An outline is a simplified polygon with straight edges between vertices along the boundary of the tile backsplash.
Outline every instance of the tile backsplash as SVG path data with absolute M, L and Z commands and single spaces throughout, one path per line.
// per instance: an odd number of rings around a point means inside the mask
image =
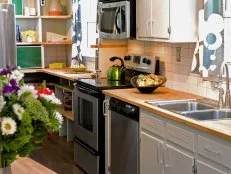
M 172 43 L 150 42 L 139 41 L 133 40 L 128 40 L 128 53 L 150 55 L 154 57 L 157 56 L 160 58 L 160 74 L 165 75 L 168 79 L 165 86 L 170 88 L 188 93 L 193 93 L 208 98 L 218 100 L 218 91 L 215 87 L 216 84 L 208 81 L 204 81 L 199 74 L 195 74 L 191 73 L 191 65 L 195 47 L 195 43 Z M 177 61 L 177 49 L 181 48 L 180 61 Z

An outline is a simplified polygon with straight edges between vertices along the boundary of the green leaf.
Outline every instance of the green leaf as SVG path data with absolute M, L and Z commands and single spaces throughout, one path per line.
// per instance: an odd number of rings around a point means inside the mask
M 2 163 L 3 167 L 5 166 L 9 166 L 12 162 L 16 160 L 17 153 L 13 151 L 8 151 L 10 152 L 6 152 L 4 153 L 3 151 L 2 156 L 2 162 L 3 164 Z
M 48 134 L 46 129 L 41 125 L 41 126 L 34 130 L 34 132 L 32 134 L 33 137 L 32 140 L 33 143 L 38 144 L 42 143 L 47 136 Z
M 21 136 L 20 134 L 20 137 L 18 137 L 12 140 L 13 139 L 10 139 L 3 144 L 4 148 L 8 151 L 11 150 L 16 151 L 27 143 L 29 142 L 32 137 L 31 135 L 25 135 Z
M 41 147 L 37 146 L 36 146 L 30 143 L 25 144 L 22 148 L 21 147 L 18 151 L 19 156 L 23 157 L 28 156 L 31 152 L 39 149 Z

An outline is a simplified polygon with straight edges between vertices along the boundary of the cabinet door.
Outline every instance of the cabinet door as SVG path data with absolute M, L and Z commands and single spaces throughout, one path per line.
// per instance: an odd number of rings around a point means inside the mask
M 141 136 L 140 155 L 140 174 L 154 174 L 152 173 L 158 174 L 162 174 L 164 173 L 163 162 L 163 141 L 160 140 L 154 137 L 143 132 L 141 132 Z
M 192 167 L 194 163 L 194 158 L 191 156 L 171 146 L 167 144 L 166 145 L 164 149 L 164 166 L 165 174 L 192 174 Z
M 137 39 L 147 38 L 150 37 L 151 33 L 151 0 L 136 0 L 136 14 L 137 32 Z
M 214 168 L 211 166 L 200 161 L 198 161 L 197 166 L 197 174 L 228 174 L 225 172 L 223 172 Z
M 151 36 L 155 38 L 165 39 L 169 39 L 169 34 L 168 30 L 170 25 L 170 0 L 152 0 L 152 7 L 151 32 Z

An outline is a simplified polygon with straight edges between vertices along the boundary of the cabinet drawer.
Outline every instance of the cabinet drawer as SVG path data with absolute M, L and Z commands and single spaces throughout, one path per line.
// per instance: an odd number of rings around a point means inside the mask
M 141 116 L 140 120 L 141 128 L 144 129 L 145 129 L 153 133 L 162 137 L 164 136 L 164 122 L 158 119 L 153 117 L 150 115 L 149 115 L 142 113 Z
M 171 124 L 167 123 L 166 126 L 166 139 L 167 139 L 185 148 L 189 150 L 194 151 L 194 134 L 183 129 L 175 126 Z
M 198 136 L 198 154 L 199 154 L 207 158 L 231 169 L 231 148 L 228 148 L 228 147 L 214 141 L 213 141 L 201 136 Z
M 41 46 L 18 46 L 17 49 L 17 66 L 20 66 L 22 68 L 41 68 L 42 66 L 42 59 Z

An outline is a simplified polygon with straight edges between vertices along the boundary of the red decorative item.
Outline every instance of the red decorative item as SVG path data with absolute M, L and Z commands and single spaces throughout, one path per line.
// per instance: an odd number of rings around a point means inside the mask
M 52 0 L 50 6 L 50 8 L 48 14 L 51 16 L 59 16 L 63 15 L 62 8 L 61 4 L 59 0 Z

